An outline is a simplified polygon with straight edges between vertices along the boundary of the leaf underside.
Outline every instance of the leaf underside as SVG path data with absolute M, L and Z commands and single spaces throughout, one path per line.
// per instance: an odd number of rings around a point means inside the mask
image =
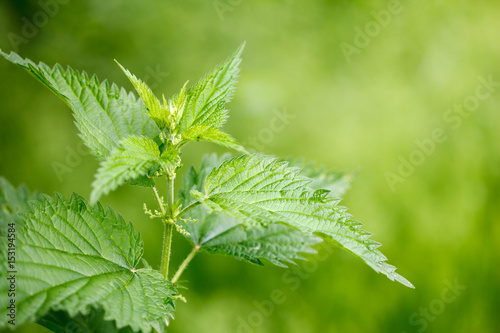
M 229 255 L 262 266 L 262 259 L 279 266 L 285 266 L 289 264 L 294 264 L 294 259 L 303 259 L 300 253 L 316 253 L 311 247 L 321 241 L 319 237 L 302 233 L 285 225 L 274 223 L 265 226 L 261 225 L 250 227 L 245 226 L 242 221 L 222 214 L 209 213 L 205 207 L 199 206 L 191 210 L 186 217 L 198 220 L 197 222 L 181 222 L 183 226 L 189 233 L 188 238 L 193 244 L 210 253 Z M 184 176 L 183 183 L 184 188 L 180 192 L 181 203 L 185 206 L 194 201 L 190 195 L 190 190 L 201 190 L 204 185 L 204 180 L 213 168 L 220 164 L 220 161 L 227 159 L 229 155 L 224 155 L 219 158 L 215 154 L 204 156 L 199 173 L 192 166 Z
M 385 274 L 389 279 L 397 281 L 409 287 L 414 287 L 411 283 L 395 272 L 396 268 L 386 262 L 386 257 L 377 249 L 381 244 L 370 239 L 370 233 L 361 229 L 361 223 L 353 220 L 351 215 L 347 213 L 345 207 L 338 205 L 339 201 L 329 195 L 329 190 L 311 190 L 307 185 L 313 180 L 299 175 L 301 169 L 288 167 L 286 162 L 279 162 L 275 159 L 258 155 L 236 157 L 226 161 L 217 168 L 212 170 L 205 181 L 203 194 L 192 190 L 192 194 L 208 208 L 216 212 L 226 214 L 253 226 L 267 225 L 271 222 L 283 223 L 306 233 L 319 235 L 325 239 L 338 243 L 347 250 L 363 260 L 376 271 Z
M 93 207 L 80 197 L 74 194 L 69 201 L 57 194 L 54 199 L 45 195 L 42 200 L 31 202 L 28 210 L 22 210 L 6 219 L 0 219 L 0 223 L 4 225 L 12 221 L 16 224 L 16 325 L 35 321 L 53 311 L 65 311 L 70 317 L 89 315 L 93 309 L 103 308 L 105 321 L 115 321 L 117 328 L 129 327 L 134 331 L 151 332 L 152 328 L 163 331 L 167 319 L 173 316 L 174 306 L 173 296 L 177 293 L 170 283 L 157 271 L 146 268 L 136 268 L 143 251 L 143 245 L 138 233 L 110 208 L 104 210 L 100 203 Z M 6 296 L 8 288 L 7 280 L 3 277 L 0 283 L 0 293 Z M 11 325 L 7 324 L 8 317 L 3 315 L 0 321 L 0 329 Z M 0 307 L 5 309 L 9 301 L 8 297 L 1 297 Z
M 86 315 L 79 314 L 73 317 L 70 317 L 67 312 L 61 311 L 53 311 L 39 320 L 38 323 L 54 332 L 58 332 L 65 333 L 69 332 L 86 333 L 133 333 L 134 331 L 129 327 L 125 327 L 118 329 L 114 321 L 106 321 L 104 318 L 104 312 L 101 308 L 95 309 L 94 308 Z

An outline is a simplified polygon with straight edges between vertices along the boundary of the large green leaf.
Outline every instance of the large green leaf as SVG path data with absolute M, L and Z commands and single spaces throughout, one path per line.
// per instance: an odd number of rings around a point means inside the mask
M 142 255 L 143 245 L 138 233 L 134 232 L 131 223 L 127 223 L 109 207 L 106 211 L 100 204 L 92 207 L 79 196 L 73 195 L 69 201 L 57 194 L 55 198 L 46 196 L 40 201 L 31 202 L 29 210 L 21 211 L 7 221 L 1 218 L 0 223 L 6 223 L 13 219 L 16 226 L 16 327 L 27 322 L 34 322 L 52 311 L 66 311 L 70 317 L 89 315 L 91 309 L 103 308 L 105 321 L 115 320 L 117 328 L 129 326 L 133 331 L 151 332 L 152 327 L 163 332 L 166 320 L 173 315 L 175 289 L 159 272 L 148 268 L 136 268 Z M 3 278 L 0 284 L 0 294 L 7 295 L 8 287 L 7 280 Z M 0 320 L 0 328 L 11 327 L 7 322 L 8 317 L 3 314 Z M 5 309 L 10 301 L 7 297 L 1 297 L 0 307 Z M 5 268 L 6 262 L 1 263 Z
M 153 173 L 158 171 L 163 173 L 175 168 L 180 161 L 178 151 L 172 148 L 167 150 L 160 154 L 159 146 L 151 139 L 146 137 L 130 136 L 120 142 L 120 146 L 114 149 L 108 157 L 103 161 L 96 175 L 96 180 L 92 183 L 93 189 L 91 196 L 91 202 L 95 203 L 102 194 L 106 194 L 126 182 L 139 179 L 144 176 L 153 175 Z
M 223 254 L 229 255 L 255 264 L 262 265 L 261 258 L 279 266 L 284 266 L 288 263 L 293 263 L 293 259 L 302 259 L 300 253 L 315 253 L 311 246 L 321 241 L 318 237 L 302 233 L 284 225 L 272 223 L 266 226 L 257 226 L 247 227 L 241 221 L 225 215 L 214 213 L 210 214 L 204 206 L 198 206 L 191 210 L 185 217 L 198 220 L 197 222 L 181 222 L 183 226 L 190 234 L 185 236 L 196 246 L 210 253 Z M 189 190 L 202 190 L 205 179 L 212 169 L 230 156 L 224 155 L 219 158 L 216 154 L 204 155 L 199 173 L 192 166 L 184 176 L 183 183 L 184 187 L 180 192 L 181 203 L 186 206 L 193 201 Z
M 159 130 L 151 118 L 147 115 L 145 106 L 141 100 L 137 100 L 132 93 L 128 93 L 123 89 L 114 84 L 110 85 L 107 81 L 99 82 L 96 76 L 89 77 L 85 72 L 78 72 L 70 68 L 64 69 L 61 65 L 57 64 L 52 68 L 43 63 L 36 64 L 28 59 L 23 59 L 13 51 L 8 55 L 0 51 L 3 57 L 25 69 L 67 103 L 72 110 L 82 139 L 94 155 L 102 159 L 109 155 L 113 148 L 117 147 L 120 140 L 130 135 L 142 135 L 152 138 L 158 136 Z
M 411 283 L 395 272 L 396 268 L 386 263 L 386 258 L 378 249 L 379 243 L 369 239 L 370 233 L 361 229 L 361 223 L 352 220 L 352 216 L 346 212 L 346 208 L 338 205 L 338 201 L 328 195 L 329 190 L 318 190 L 314 191 L 307 187 L 311 179 L 299 175 L 300 169 L 288 167 L 286 162 L 279 162 L 272 158 L 256 155 L 251 156 L 243 156 L 226 161 L 206 177 L 203 194 L 196 190 L 192 191 L 193 196 L 215 212 L 223 213 L 236 218 L 250 225 L 266 225 L 277 222 L 286 224 L 306 233 L 314 233 L 335 242 L 362 259 L 375 270 L 384 274 L 391 280 L 395 280 L 409 287 L 413 287 Z

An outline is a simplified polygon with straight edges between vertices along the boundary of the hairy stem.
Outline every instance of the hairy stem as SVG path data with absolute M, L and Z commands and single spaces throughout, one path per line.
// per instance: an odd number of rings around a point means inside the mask
M 159 195 L 158 190 L 155 188 L 157 187 L 152 187 L 153 193 L 157 202 L 161 212 L 163 216 L 166 216 L 167 213 L 165 209 L 163 200 Z
M 193 249 L 185 259 L 179 267 L 173 278 L 171 282 L 173 283 L 177 282 L 180 277 L 185 269 L 186 269 L 188 265 L 195 256 L 200 247 L 199 245 L 198 245 L 193 248 Z
M 168 177 L 168 184 L 167 203 L 167 215 L 172 221 L 173 217 L 173 212 L 174 194 L 174 190 L 175 174 L 172 175 Z
M 160 270 L 165 279 L 168 279 L 169 262 L 170 256 L 172 237 L 173 227 L 174 227 L 173 223 L 164 220 L 164 227 L 163 248 L 161 262 L 161 268 Z
M 162 252 L 160 273 L 165 277 L 163 278 L 168 279 L 169 263 L 171 250 L 172 236 L 174 226 L 175 222 L 173 218 L 174 186 L 175 174 L 168 176 L 168 190 L 167 195 L 166 208 L 162 199 L 159 195 L 157 189 L 153 186 L 153 191 L 163 216 L 162 220 L 164 224 L 163 247 Z

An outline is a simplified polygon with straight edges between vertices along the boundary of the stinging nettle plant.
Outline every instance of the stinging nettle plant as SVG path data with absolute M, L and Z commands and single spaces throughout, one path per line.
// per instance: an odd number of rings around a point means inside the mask
M 195 255 L 201 251 L 229 255 L 261 266 L 263 260 L 282 267 L 302 258 L 300 253 L 314 253 L 312 246 L 322 241 L 335 243 L 363 260 L 376 271 L 409 287 L 413 287 L 411 283 L 395 272 L 395 267 L 386 263 L 386 257 L 378 250 L 379 246 L 338 201 L 348 186 L 350 175 L 331 171 L 297 160 L 285 161 L 259 154 L 250 154 L 231 136 L 220 129 L 229 116 L 226 106 L 234 93 L 243 47 L 191 87 L 187 83 L 171 98 L 157 97 L 147 85 L 119 64 L 141 99 L 115 85 L 59 65 L 50 67 L 43 63 L 37 64 L 14 53 L 1 53 L 3 57 L 26 70 L 69 105 L 73 113 L 80 137 L 100 162 L 89 201 L 76 194 L 67 199 L 60 195 L 50 196 L 29 192 L 24 186 L 16 188 L 0 177 L 0 244 L 6 244 L 15 226 L 16 262 L 16 326 L 9 324 L 10 317 L 1 315 L 0 328 L 14 328 L 26 322 L 37 322 L 57 332 L 72 329 L 81 332 L 164 332 L 174 312 L 176 300 L 183 299 L 177 289 L 179 278 Z M 155 210 L 144 206 L 145 214 L 163 221 L 164 231 L 160 270 L 153 269 L 142 259 L 143 243 L 133 227 L 110 207 L 104 208 L 98 201 L 100 197 L 127 183 L 150 188 L 157 203 Z M 208 141 L 236 150 L 241 155 L 204 155 L 199 169 L 190 167 L 183 177 L 183 186 L 176 196 L 174 182 L 181 166 L 181 149 L 190 141 Z M 175 272 L 169 270 L 172 232 L 181 232 L 192 244 L 193 249 Z M 2 277 L 0 284 L 0 305 L 3 310 L 9 305 L 7 279 Z M 167 193 L 160 194 L 154 184 L 158 177 L 165 177 L 168 183 Z M 0 256 L 4 273 L 7 263 L 6 252 L 3 245 Z

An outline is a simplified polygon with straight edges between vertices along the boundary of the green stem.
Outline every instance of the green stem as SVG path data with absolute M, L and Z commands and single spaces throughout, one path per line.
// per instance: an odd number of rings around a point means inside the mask
M 163 216 L 162 220 L 164 224 L 163 249 L 162 252 L 160 273 L 165 277 L 163 278 L 168 279 L 169 263 L 171 250 L 172 236 L 174 226 L 175 222 L 173 218 L 174 186 L 175 174 L 169 176 L 168 181 L 168 188 L 166 206 L 165 208 L 163 202 L 158 193 L 157 189 L 153 186 L 153 191 Z
M 200 247 L 199 245 L 198 245 L 193 248 L 193 249 L 185 259 L 179 267 L 177 271 L 174 275 L 171 282 L 173 283 L 177 282 L 180 277 L 185 269 L 186 269 L 188 265 L 195 256 Z
M 154 195 L 158 205 L 160 209 L 163 216 L 166 216 L 167 213 L 165 209 L 163 201 L 160 197 L 157 188 L 153 186 L 152 188 L 153 192 Z
M 198 201 L 196 201 L 192 203 L 185 207 L 178 213 L 176 217 L 179 218 L 182 216 L 190 210 L 199 205 L 201 203 Z
M 173 223 L 164 220 L 164 229 L 163 248 L 161 262 L 161 274 L 165 277 L 163 278 L 168 279 L 169 262 L 170 256 L 172 238 L 172 234 L 173 228 L 174 227 Z
M 174 196 L 175 189 L 174 191 L 175 174 L 174 174 L 168 177 L 168 183 L 167 204 L 167 215 L 169 219 L 173 219 L 173 206 L 175 194 Z

